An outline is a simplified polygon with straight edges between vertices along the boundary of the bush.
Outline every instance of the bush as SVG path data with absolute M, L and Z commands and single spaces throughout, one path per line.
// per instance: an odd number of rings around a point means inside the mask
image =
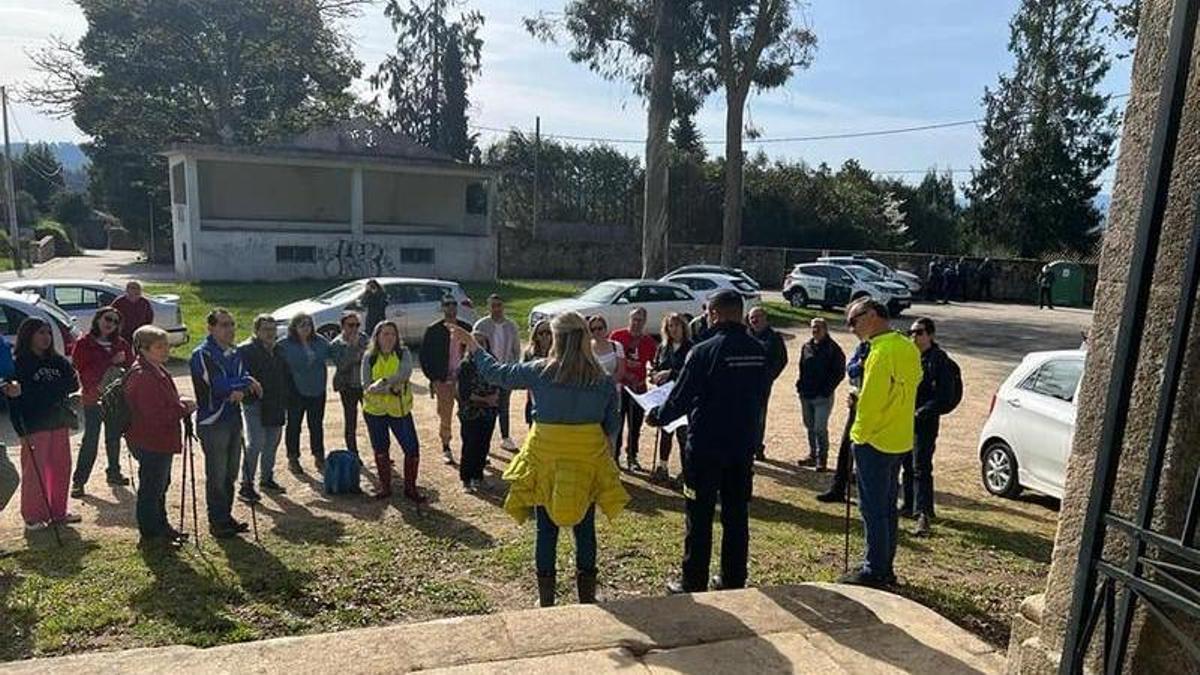
M 54 220 L 77 229 L 87 224 L 91 216 L 91 207 L 86 195 L 80 192 L 68 191 L 62 191 L 55 194 L 52 200 L 52 211 Z
M 47 236 L 54 237 L 56 256 L 73 256 L 82 255 L 68 229 L 61 224 L 52 220 L 44 219 L 38 223 L 34 230 L 34 239 L 41 239 Z

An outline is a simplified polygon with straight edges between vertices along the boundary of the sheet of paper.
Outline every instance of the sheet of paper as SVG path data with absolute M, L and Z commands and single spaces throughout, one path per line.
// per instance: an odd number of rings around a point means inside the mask
M 645 394 L 637 394 L 628 387 L 624 389 L 631 396 L 637 405 L 647 412 L 665 403 L 674 387 L 674 381 L 649 389 Z M 688 420 L 686 414 L 675 420 L 663 425 L 662 429 L 671 434 L 677 429 L 687 424 Z

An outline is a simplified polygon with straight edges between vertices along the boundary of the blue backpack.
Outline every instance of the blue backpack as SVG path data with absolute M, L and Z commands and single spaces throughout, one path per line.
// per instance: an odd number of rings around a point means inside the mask
M 362 467 L 361 461 L 356 454 L 347 450 L 337 450 L 328 454 L 325 461 L 324 476 L 324 492 L 329 495 L 350 494 L 361 494 L 360 479 L 360 474 Z

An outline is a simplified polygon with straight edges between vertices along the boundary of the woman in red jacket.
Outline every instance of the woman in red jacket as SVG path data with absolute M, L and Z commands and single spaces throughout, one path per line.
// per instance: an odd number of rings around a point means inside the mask
M 97 457 L 99 440 L 103 420 L 99 399 L 103 386 L 133 363 L 133 355 L 129 344 L 121 335 L 122 315 L 113 307 L 106 307 L 97 311 L 92 319 L 90 331 L 76 344 L 72 356 L 73 364 L 80 376 L 84 417 L 84 431 L 70 495 L 75 498 L 82 497 Z M 127 486 L 130 480 L 123 476 L 120 469 L 120 430 L 105 429 L 105 442 L 107 454 L 107 481 L 109 485 Z
M 170 481 L 173 456 L 181 452 L 181 421 L 195 411 L 196 405 L 191 399 L 180 396 L 171 377 L 164 368 L 170 352 L 166 332 L 154 326 L 143 326 L 134 332 L 133 341 L 139 355 L 130 369 L 124 387 L 124 393 L 130 412 L 130 424 L 125 435 L 133 455 L 139 462 L 136 516 L 142 544 L 182 544 L 188 537 L 168 524 L 166 506 L 166 494 Z

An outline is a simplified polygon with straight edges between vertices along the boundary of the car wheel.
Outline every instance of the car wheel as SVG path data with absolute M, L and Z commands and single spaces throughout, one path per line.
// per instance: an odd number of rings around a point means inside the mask
M 1011 449 L 1003 441 L 993 440 L 985 448 L 982 454 L 982 478 L 985 488 L 993 495 L 1010 498 L 1015 497 L 1020 493 L 1021 489 L 1018 479 L 1018 467 L 1016 459 Z
M 317 332 L 322 336 L 331 341 L 340 334 L 340 327 L 335 325 L 327 325 L 321 327 Z
M 803 308 L 807 306 L 808 302 L 807 292 L 802 289 L 795 289 L 788 298 L 790 305 L 795 308 Z

